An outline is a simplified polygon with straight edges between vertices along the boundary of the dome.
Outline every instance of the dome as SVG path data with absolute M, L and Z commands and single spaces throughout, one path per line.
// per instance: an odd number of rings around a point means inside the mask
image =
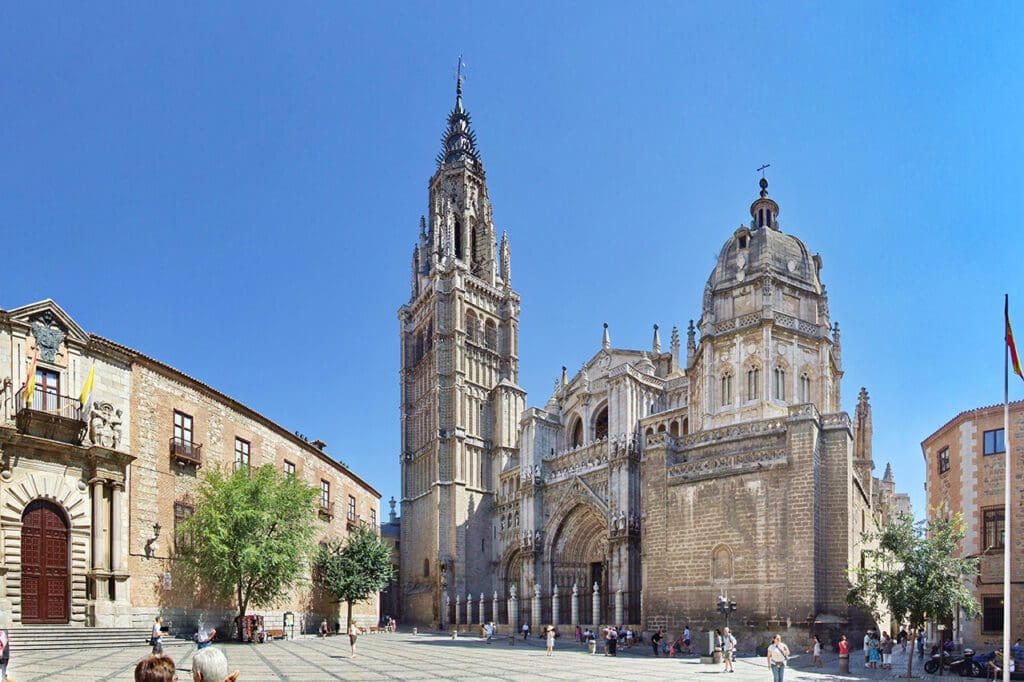
M 821 293 L 819 274 L 821 261 L 819 256 L 811 255 L 804 243 L 797 237 L 780 232 L 777 221 L 778 205 L 767 196 L 767 180 L 761 179 L 761 197 L 751 205 L 752 228 L 742 226 L 726 241 L 721 250 L 715 267 L 708 281 L 708 286 L 712 291 L 732 286 L 766 275 L 815 292 Z

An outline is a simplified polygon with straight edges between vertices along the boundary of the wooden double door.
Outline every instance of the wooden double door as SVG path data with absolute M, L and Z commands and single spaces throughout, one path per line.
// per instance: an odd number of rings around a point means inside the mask
M 28 624 L 65 624 L 69 622 L 70 610 L 69 590 L 70 576 L 69 527 L 63 512 L 56 504 L 43 500 L 36 500 L 28 505 L 23 515 L 21 542 L 22 579 L 21 584 L 22 622 Z

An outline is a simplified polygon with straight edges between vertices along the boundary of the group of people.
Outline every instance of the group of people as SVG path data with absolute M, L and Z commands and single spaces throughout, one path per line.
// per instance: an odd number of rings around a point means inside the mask
M 892 656 L 896 641 L 888 633 L 883 631 L 880 637 L 874 631 L 867 631 L 864 637 L 864 645 L 865 667 L 871 669 L 892 669 Z
M 235 682 L 239 676 L 238 669 L 229 674 L 227 660 L 224 654 L 218 648 L 206 647 L 197 651 L 193 657 L 191 670 L 193 682 Z M 138 662 L 134 671 L 134 678 L 136 682 L 174 682 L 177 678 L 175 661 L 167 655 L 161 653 L 150 655 Z

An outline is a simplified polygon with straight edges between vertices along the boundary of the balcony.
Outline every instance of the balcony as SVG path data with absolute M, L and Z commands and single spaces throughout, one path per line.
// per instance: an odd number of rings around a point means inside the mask
M 16 424 L 19 431 L 28 435 L 75 444 L 81 443 L 86 425 L 83 419 L 81 406 L 78 398 L 60 395 L 44 388 L 37 388 L 33 391 L 30 402 L 25 400 L 25 386 L 15 394 L 15 403 L 18 407 L 16 418 Z
M 334 514 L 334 503 L 332 500 L 320 498 L 319 504 L 318 513 L 327 519 L 333 518 Z
M 198 468 L 202 465 L 201 452 L 202 445 L 198 444 L 175 437 L 172 437 L 169 442 L 170 457 L 180 465 L 193 465 Z
M 361 518 L 358 514 L 352 513 L 348 513 L 346 520 L 347 529 L 351 530 L 358 526 L 364 523 Z

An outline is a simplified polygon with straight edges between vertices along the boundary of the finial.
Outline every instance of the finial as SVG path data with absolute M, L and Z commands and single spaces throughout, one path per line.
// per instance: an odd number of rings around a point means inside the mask
M 457 97 L 456 104 L 456 108 L 461 111 L 462 109 L 462 105 L 461 101 L 463 78 L 462 70 L 465 65 L 462 55 L 460 54 L 458 59 L 457 68 L 457 78 L 456 93 Z
M 567 367 L 562 365 L 561 384 L 564 388 L 567 384 Z
M 653 326 L 653 334 L 652 349 L 653 353 L 657 354 L 661 354 L 661 342 L 659 330 L 659 326 L 655 323 Z
M 610 350 L 611 346 L 610 339 L 610 335 L 608 329 L 609 325 L 606 321 L 603 325 L 604 331 L 603 330 L 602 348 L 605 350 Z

